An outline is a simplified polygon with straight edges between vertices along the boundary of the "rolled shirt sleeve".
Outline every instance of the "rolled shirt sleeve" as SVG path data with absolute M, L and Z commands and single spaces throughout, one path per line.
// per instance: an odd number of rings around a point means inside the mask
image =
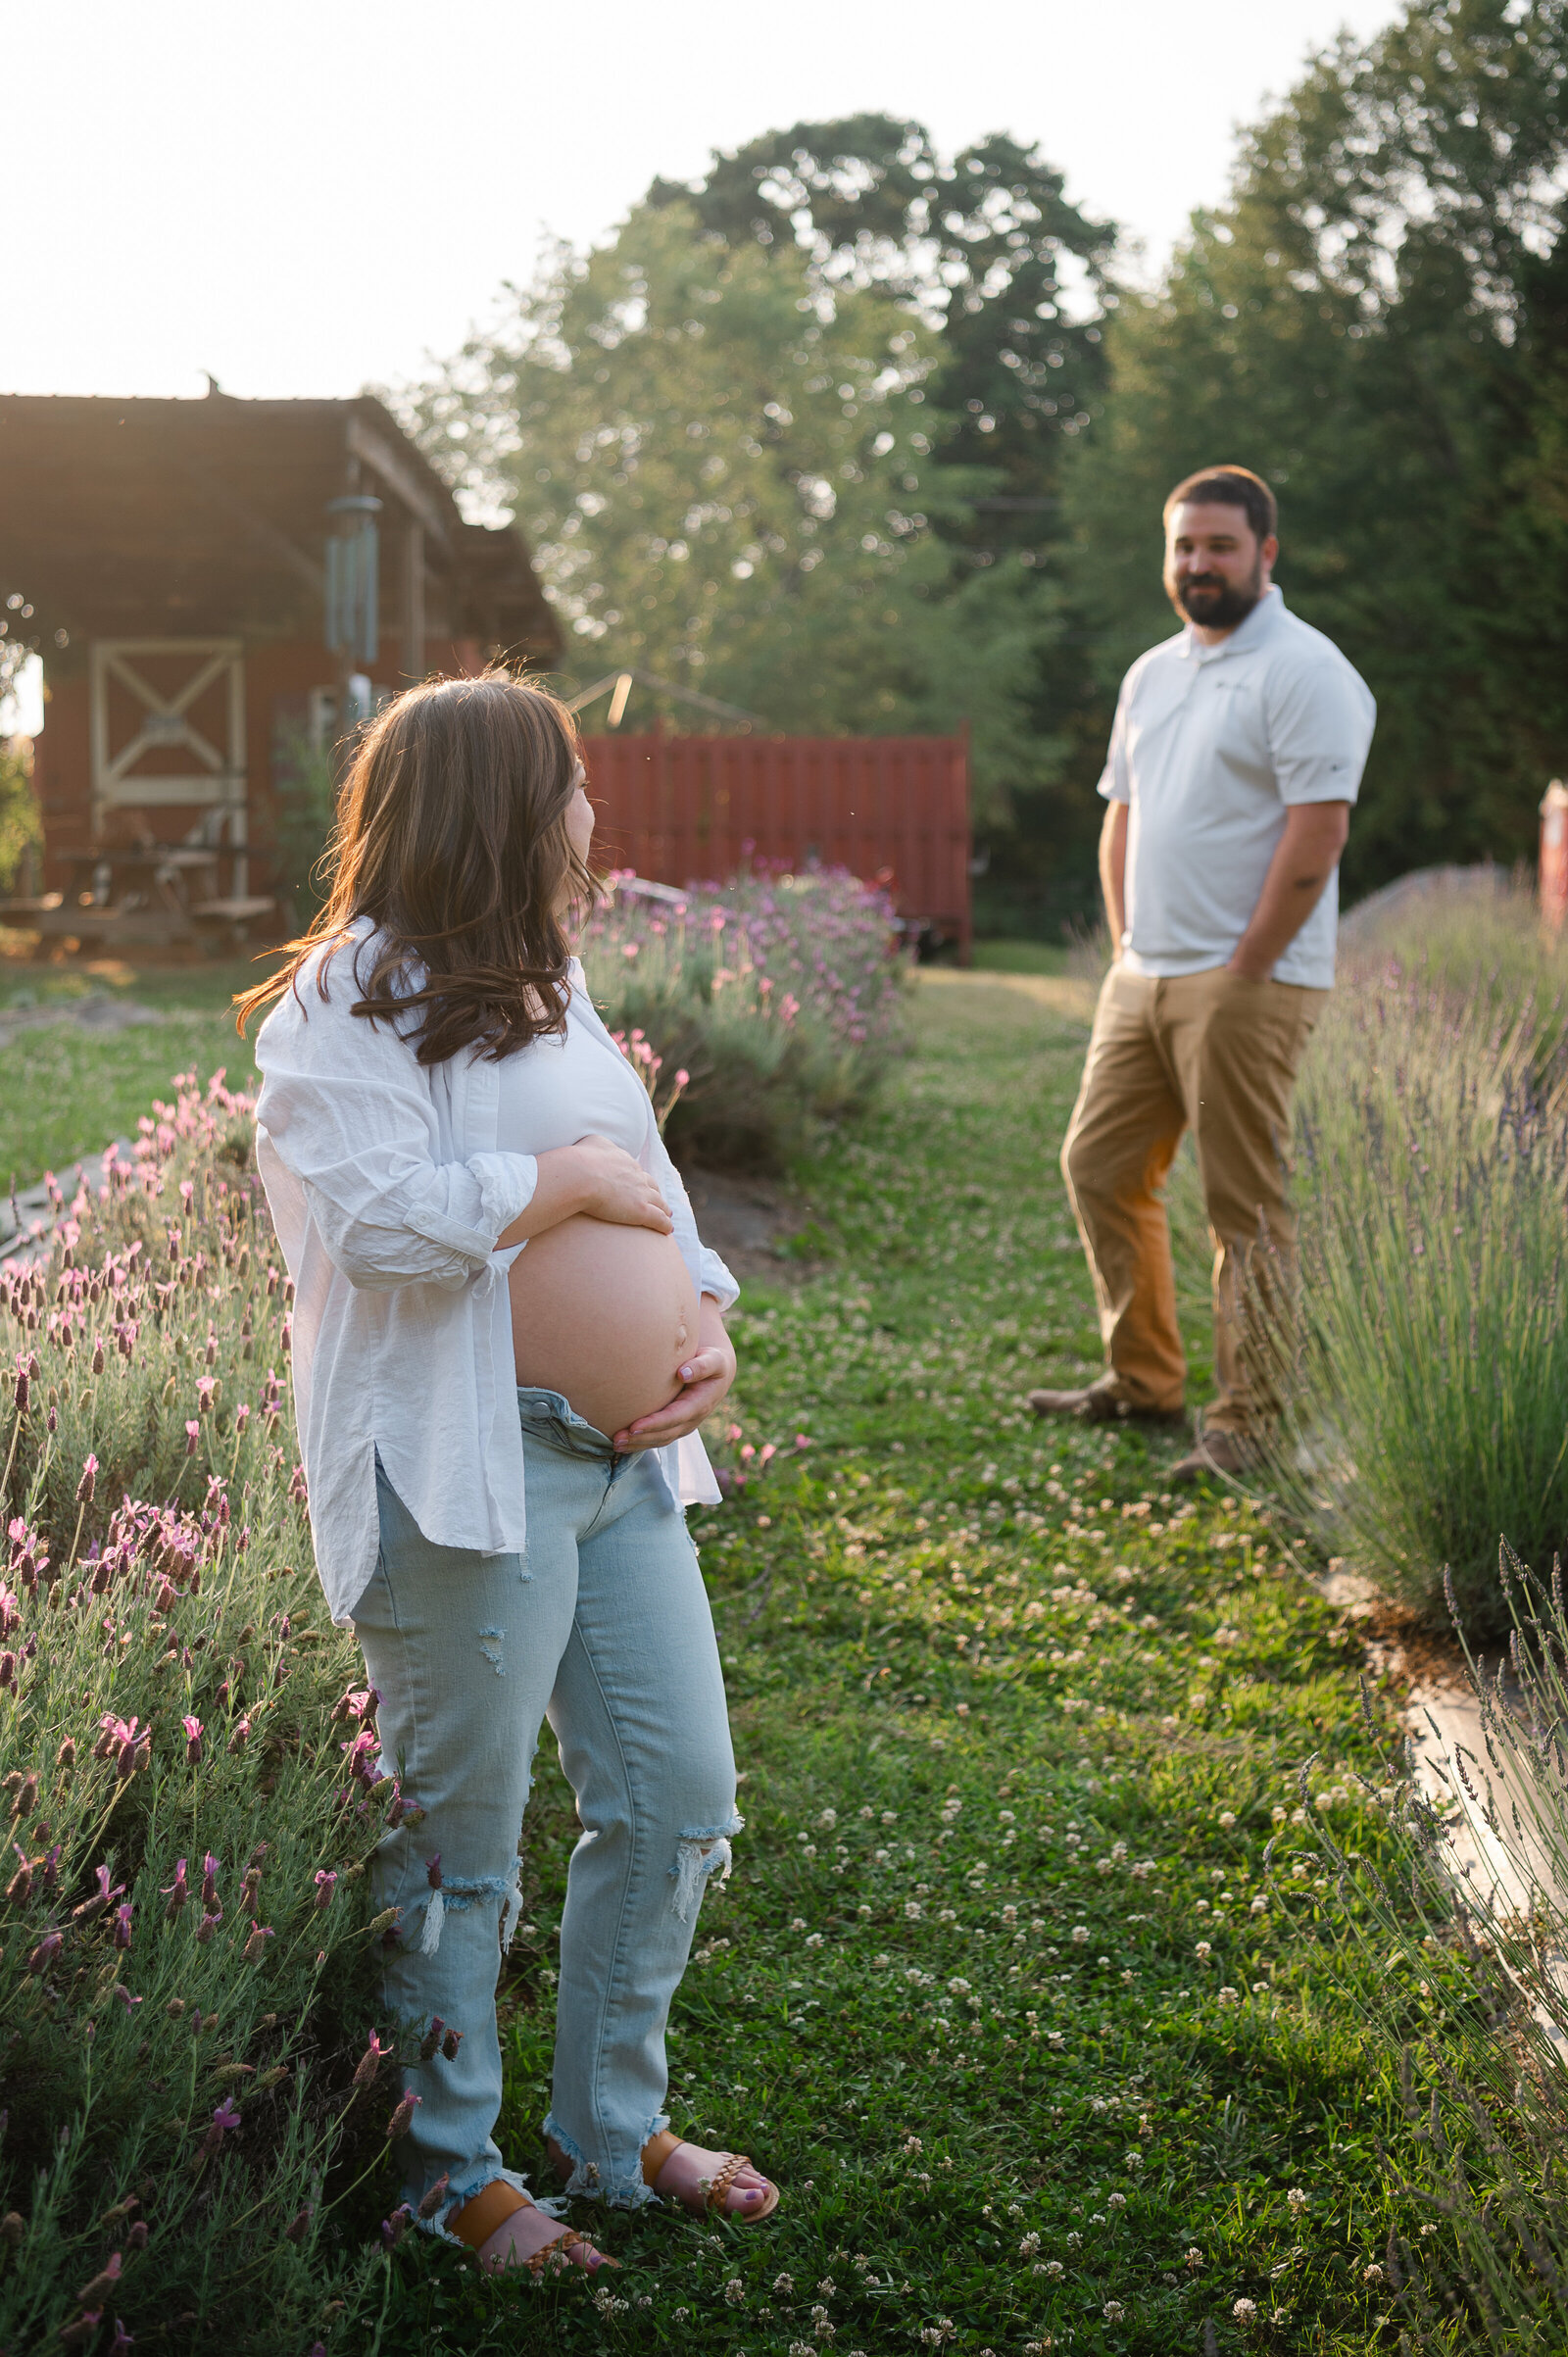
M 313 975 L 302 974 L 300 991 L 285 993 L 257 1037 L 257 1062 L 263 1076 L 258 1107 L 259 1151 L 274 1157 L 301 1187 L 329 1260 L 356 1289 L 388 1290 L 414 1283 L 459 1290 L 488 1264 L 500 1235 L 530 1203 L 538 1181 L 533 1155 L 483 1152 L 461 1162 L 437 1159 L 437 1131 L 427 1076 L 391 1024 L 352 1016 L 349 977 L 323 1001 L 316 992 Z

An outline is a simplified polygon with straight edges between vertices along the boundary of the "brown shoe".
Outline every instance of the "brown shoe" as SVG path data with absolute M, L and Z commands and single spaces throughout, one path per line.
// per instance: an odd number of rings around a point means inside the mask
M 1141 1407 L 1125 1399 L 1109 1384 L 1102 1380 L 1090 1386 L 1064 1390 L 1037 1389 L 1026 1395 L 1026 1404 L 1036 1417 L 1060 1416 L 1088 1424 L 1134 1421 L 1160 1424 L 1176 1424 L 1185 1421 L 1184 1408 L 1164 1410 Z
M 1172 1485 L 1190 1486 L 1201 1479 L 1236 1478 L 1257 1465 L 1259 1453 L 1256 1448 L 1239 1435 L 1224 1429 L 1203 1432 L 1191 1451 L 1170 1468 L 1164 1479 Z

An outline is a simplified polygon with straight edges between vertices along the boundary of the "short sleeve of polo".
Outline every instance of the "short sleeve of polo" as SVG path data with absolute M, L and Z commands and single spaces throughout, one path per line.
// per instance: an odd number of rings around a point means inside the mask
M 1132 791 L 1126 740 L 1126 718 L 1131 672 L 1119 692 L 1105 764 L 1098 785 L 1098 792 L 1102 798 L 1113 803 L 1130 804 Z
M 1355 669 L 1325 642 L 1295 644 L 1270 666 L 1266 710 L 1268 739 L 1280 801 L 1289 806 L 1334 801 L 1355 804 L 1376 717 L 1375 700 Z

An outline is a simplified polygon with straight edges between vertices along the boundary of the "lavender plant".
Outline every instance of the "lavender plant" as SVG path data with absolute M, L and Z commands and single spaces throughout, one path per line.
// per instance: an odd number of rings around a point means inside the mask
M 204 1094 L 184 1075 L 174 1104 L 155 1108 L 133 1159 L 114 1162 L 98 1199 L 79 1193 L 43 1255 L 0 1277 L 6 1549 L 0 1589 L 0 1776 L 13 1856 L 0 1934 L 0 2346 L 208 2346 L 220 2331 L 250 2350 L 302 2349 L 326 2289 L 353 2284 L 372 2261 L 363 2231 L 346 2256 L 339 2237 L 362 2146 L 377 2160 L 396 2087 L 375 2095 L 378 2062 L 354 2081 L 339 2058 L 364 2046 L 367 1951 L 391 1926 L 367 1921 L 365 1858 L 403 1797 L 375 1773 L 374 1697 L 356 1686 L 350 1642 L 318 1622 L 300 1470 L 290 1461 L 281 1390 L 289 1344 L 289 1291 L 247 1162 L 250 1105 L 216 1083 Z
M 595 1002 L 612 1031 L 644 1033 L 669 1068 L 678 1065 L 689 1075 L 668 1126 L 673 1150 L 712 1163 L 776 1163 L 867 1101 L 886 1062 L 902 1044 L 901 982 L 892 907 L 885 893 L 837 870 L 740 876 L 722 889 L 705 886 L 681 896 L 650 892 L 628 873 L 614 875 L 609 896 L 586 929 L 580 950 Z

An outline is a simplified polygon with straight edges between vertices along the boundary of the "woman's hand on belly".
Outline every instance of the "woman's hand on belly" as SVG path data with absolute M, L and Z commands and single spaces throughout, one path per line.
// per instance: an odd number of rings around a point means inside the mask
M 611 1224 L 643 1227 L 668 1236 L 674 1223 L 658 1182 L 627 1151 L 598 1133 L 588 1133 L 571 1146 L 547 1150 L 536 1157 L 538 1174 L 535 1192 L 526 1209 L 498 1237 L 498 1248 L 507 1249 L 546 1233 L 569 1219 L 585 1215 Z
M 612 1436 L 613 1448 L 622 1452 L 664 1447 L 695 1431 L 726 1397 L 736 1376 L 736 1353 L 724 1328 L 718 1304 L 711 1296 L 703 1295 L 699 1308 L 699 1348 L 678 1369 L 682 1388 L 667 1404 Z

